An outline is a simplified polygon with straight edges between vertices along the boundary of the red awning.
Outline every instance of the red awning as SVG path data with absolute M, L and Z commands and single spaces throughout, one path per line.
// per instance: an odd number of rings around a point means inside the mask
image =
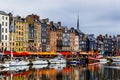
M 23 56 L 28 56 L 30 54 L 27 52 L 21 52 L 20 55 Z
M 25 56 L 29 55 L 28 52 L 12 52 L 13 56 Z M 5 51 L 4 54 L 9 55 L 11 55 L 11 52 L 9 51 Z
M 60 52 L 60 54 L 65 55 L 71 55 L 73 53 L 69 52 Z
M 11 52 L 9 51 L 5 51 L 4 54 L 9 55 L 11 55 Z M 17 52 L 12 52 L 12 54 L 16 56 L 17 54 L 18 56 Z

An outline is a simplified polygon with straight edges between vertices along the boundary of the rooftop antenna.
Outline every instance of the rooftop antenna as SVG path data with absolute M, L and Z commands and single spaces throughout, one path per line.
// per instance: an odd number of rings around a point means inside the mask
M 79 31 L 79 12 L 78 10 L 78 14 L 77 18 L 78 16 L 77 21 L 77 28 Z

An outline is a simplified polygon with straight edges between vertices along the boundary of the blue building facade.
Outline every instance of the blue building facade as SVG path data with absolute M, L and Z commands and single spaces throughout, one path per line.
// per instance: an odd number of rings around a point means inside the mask
M 47 21 L 45 20 L 41 20 L 41 31 L 42 31 L 41 35 L 42 39 L 41 37 L 42 41 L 41 39 L 42 43 L 42 52 L 46 52 L 46 47 L 47 43 L 46 38 L 47 40 L 47 35 L 46 31 L 48 30 L 46 30 L 47 26 Z

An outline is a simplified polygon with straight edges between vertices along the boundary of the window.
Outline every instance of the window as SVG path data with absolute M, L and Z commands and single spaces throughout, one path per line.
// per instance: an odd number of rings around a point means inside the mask
M 5 35 L 5 40 L 7 40 L 7 35 Z
M 7 33 L 7 29 L 5 29 L 5 33 Z
M 6 21 L 8 18 L 9 17 L 6 17 Z
M 4 44 L 7 46 L 7 43 Z
M 5 24 L 7 27 L 7 22 Z
M 4 40 L 4 35 L 2 35 L 2 40 Z
M 16 43 L 16 46 L 18 46 L 18 43 Z
M 2 32 L 4 32 L 4 28 L 2 28 Z

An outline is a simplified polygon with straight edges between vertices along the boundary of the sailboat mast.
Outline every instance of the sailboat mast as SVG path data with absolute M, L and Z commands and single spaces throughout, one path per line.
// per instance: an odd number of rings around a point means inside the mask
M 11 28 L 12 26 L 11 35 L 11 61 L 13 57 L 13 50 L 12 52 L 13 48 L 13 38 L 14 26 L 14 18 L 13 20 L 12 24 Z

